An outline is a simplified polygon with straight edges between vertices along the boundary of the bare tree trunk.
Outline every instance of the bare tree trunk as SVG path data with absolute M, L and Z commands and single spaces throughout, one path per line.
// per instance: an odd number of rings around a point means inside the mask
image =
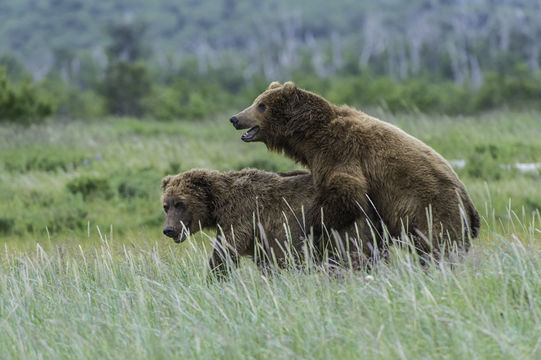
M 483 81 L 483 75 L 478 61 L 476 56 L 470 54 L 469 59 L 470 67 L 471 79 L 471 83 L 474 88 L 478 88 L 482 85 Z
M 325 66 L 323 55 L 319 45 L 312 34 L 308 33 L 306 36 L 306 43 L 309 48 L 312 52 L 313 56 L 312 57 L 312 64 L 317 75 L 321 77 L 328 77 L 328 72 Z
M 283 36 L 284 40 L 283 42 L 282 51 L 280 55 L 280 64 L 288 68 L 293 68 L 297 63 L 297 39 L 296 35 L 301 27 L 301 16 L 300 12 L 295 12 L 288 17 L 289 18 L 284 19 L 283 28 Z
M 466 76 L 463 71 L 462 61 L 462 57 L 460 52 L 457 48 L 454 42 L 449 42 L 447 45 L 447 50 L 450 58 L 454 81 L 458 84 L 463 84 Z
M 333 31 L 331 34 L 331 38 L 332 58 L 332 63 L 333 71 L 335 71 L 343 67 L 344 62 L 343 60 L 342 53 L 342 49 L 340 36 L 337 31 Z
M 406 79 L 408 76 L 408 61 L 406 53 L 406 42 L 404 41 L 400 41 L 398 48 L 397 61 L 398 59 L 398 77 L 401 79 Z
M 535 41 L 529 49 L 530 52 L 528 62 L 530 69 L 533 73 L 536 73 L 540 71 L 539 60 L 540 51 L 539 44 Z

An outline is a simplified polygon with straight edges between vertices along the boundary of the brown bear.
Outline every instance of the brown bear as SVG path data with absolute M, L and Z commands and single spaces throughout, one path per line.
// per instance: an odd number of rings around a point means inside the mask
M 480 225 L 480 218 L 463 184 L 447 161 L 432 148 L 395 126 L 375 118 L 348 106 L 336 106 L 316 94 L 297 88 L 293 82 L 280 83 L 272 82 L 268 89 L 256 98 L 252 105 L 230 119 L 236 129 L 249 129 L 241 137 L 244 142 L 263 142 L 270 150 L 283 153 L 311 170 L 316 191 L 314 202 L 307 211 L 307 228 L 313 227 L 315 239 L 320 239 L 322 222 L 333 229 L 341 230 L 365 214 L 378 217 L 391 238 L 398 238 L 408 233 L 420 254 L 438 253 L 444 244 L 457 243 L 467 249 L 470 237 L 477 237 Z
M 298 259 L 303 253 L 303 225 L 302 206 L 312 202 L 314 191 L 312 175 L 305 171 L 294 171 L 286 173 L 275 173 L 249 169 L 221 173 L 216 170 L 189 170 L 178 175 L 165 177 L 162 181 L 162 202 L 166 217 L 163 232 L 177 242 L 185 240 L 187 232 L 194 233 L 202 229 L 214 230 L 223 235 L 224 243 L 216 242 L 210 261 L 210 268 L 218 272 L 225 270 L 224 256 L 226 252 L 235 265 L 241 256 L 252 256 L 262 249 L 257 260 L 259 266 L 272 259 L 283 265 L 288 256 Z
M 263 251 L 257 260 L 259 266 L 275 260 L 281 265 L 285 265 L 288 260 L 301 261 L 306 250 L 313 252 L 313 247 L 302 248 L 307 244 L 303 213 L 303 205 L 313 203 L 315 191 L 312 176 L 309 172 L 298 170 L 282 173 L 275 173 L 249 169 L 221 173 L 217 171 L 196 169 L 178 175 L 165 177 L 162 181 L 162 202 L 166 217 L 163 233 L 178 243 L 182 242 L 188 233 L 194 233 L 203 228 L 217 231 L 219 235 L 223 235 L 227 249 L 217 242 L 210 260 L 210 267 L 220 272 L 225 269 L 224 259 L 225 249 L 235 265 L 240 256 L 253 256 L 258 249 Z M 372 240 L 377 236 L 374 223 L 365 225 L 356 223 L 339 233 L 332 233 L 331 240 L 325 247 L 327 264 L 334 266 L 340 264 L 359 269 L 369 260 L 375 259 L 381 253 Z M 362 240 L 358 229 L 363 227 L 373 229 L 375 233 L 367 240 Z

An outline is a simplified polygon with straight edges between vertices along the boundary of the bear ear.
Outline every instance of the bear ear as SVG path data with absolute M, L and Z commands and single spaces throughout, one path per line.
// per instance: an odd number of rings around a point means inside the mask
M 161 187 L 163 191 L 165 189 L 170 182 L 173 178 L 172 174 L 167 176 L 162 179 Z
M 284 93 L 288 96 L 290 96 L 294 94 L 296 90 L 297 89 L 295 84 L 291 81 L 287 81 L 289 82 L 284 83 L 283 88 Z
M 282 86 L 279 82 L 275 81 L 273 81 L 273 83 L 272 81 L 268 87 L 268 91 L 269 90 L 281 87 Z
M 213 187 L 213 181 L 214 181 L 213 177 L 212 172 L 205 171 L 207 172 L 202 172 L 198 174 L 191 179 L 191 183 L 199 189 L 197 190 L 201 190 L 200 193 L 204 198 L 206 203 L 210 204 L 214 202 Z
M 205 189 L 210 188 L 210 184 L 209 175 L 206 173 L 199 173 L 191 179 L 191 182 L 196 186 Z

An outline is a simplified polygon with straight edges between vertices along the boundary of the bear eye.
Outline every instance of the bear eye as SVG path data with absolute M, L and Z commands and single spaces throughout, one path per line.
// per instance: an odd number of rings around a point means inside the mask
M 266 105 L 264 103 L 260 103 L 257 108 L 259 112 L 264 112 L 266 108 Z
M 185 207 L 184 203 L 179 201 L 180 202 L 176 202 L 174 205 L 176 209 L 183 209 Z
M 163 207 L 165 213 L 167 213 L 169 209 L 169 206 L 165 205 Z

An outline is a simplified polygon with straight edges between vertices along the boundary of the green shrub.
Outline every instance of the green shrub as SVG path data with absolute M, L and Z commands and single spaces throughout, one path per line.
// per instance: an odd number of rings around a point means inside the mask
M 0 75 L 0 120 L 10 120 L 29 123 L 41 120 L 52 113 L 68 118 L 80 118 L 99 117 L 105 114 L 155 118 L 161 120 L 192 120 L 210 116 L 222 112 L 246 107 L 266 88 L 269 82 L 260 72 L 247 79 L 242 72 L 244 66 L 235 59 L 201 71 L 195 58 L 187 57 L 176 67 L 172 65 L 166 69 L 152 66 L 140 44 L 130 34 L 134 35 L 139 27 L 121 27 L 113 46 L 109 48 L 108 64 L 105 70 L 96 64 L 86 66 L 75 78 L 63 76 L 59 70 L 52 71 L 42 83 L 34 84 L 28 76 L 20 76 L 16 86 L 9 82 L 4 70 Z M 378 107 L 394 113 L 407 112 L 469 114 L 503 107 L 516 109 L 531 108 L 540 108 L 541 88 L 541 74 L 532 74 L 525 64 L 518 63 L 507 72 L 487 72 L 483 74 L 484 81 L 479 88 L 455 84 L 449 76 L 439 76 L 428 71 L 414 78 L 401 80 L 370 70 L 353 67 L 349 71 L 340 71 L 329 77 L 320 77 L 308 63 L 301 61 L 301 65 L 289 71 L 289 75 L 280 81 L 293 80 L 299 86 L 320 94 L 335 104 L 347 104 L 361 108 Z M 129 60 L 123 57 L 124 52 L 135 54 Z M 131 43 L 125 44 L 127 38 Z
M 500 74 L 491 72 L 486 74 L 484 81 L 480 89 L 472 94 L 472 108 L 477 111 L 482 111 L 505 106 L 513 108 L 532 107 L 539 108 L 539 99 L 541 99 L 541 74 L 533 75 L 529 71 L 524 64 L 518 64 L 512 72 Z
M 85 200 L 86 199 L 92 196 L 107 197 L 112 195 L 111 186 L 109 180 L 106 178 L 98 176 L 86 175 L 82 175 L 69 181 L 66 185 L 69 192 L 73 194 L 81 194 Z
M 0 217 L 0 234 L 7 234 L 11 233 L 12 229 L 14 228 L 15 220 L 14 218 L 8 217 Z
M 34 84 L 30 78 L 26 78 L 23 82 L 16 87 L 8 80 L 5 68 L 0 67 L 0 121 L 10 121 L 27 124 L 41 121 L 52 113 L 53 109 L 52 105 L 44 100 L 37 92 Z
M 151 88 L 151 80 L 145 65 L 142 63 L 131 63 L 123 61 L 110 62 L 106 70 L 104 82 L 101 87 L 100 92 L 104 99 L 106 108 L 109 113 L 115 115 L 141 117 L 144 113 L 144 99 L 150 94 Z
M 50 103 L 55 103 L 55 112 L 57 116 L 61 116 L 65 118 L 75 118 L 75 119 L 99 117 L 106 113 L 105 108 L 105 102 L 104 98 L 95 92 L 90 90 L 81 90 L 76 86 L 64 81 L 61 77 L 51 73 L 43 82 L 40 86 L 40 90 Z
M 160 186 L 161 175 L 159 171 L 153 168 L 148 168 L 137 171 L 122 173 L 121 177 L 116 182 L 116 188 L 119 196 L 124 199 L 137 198 L 152 198 L 158 195 L 158 193 Z
M 229 101 L 230 97 L 226 91 L 219 86 L 206 84 L 205 82 L 193 83 L 189 83 L 186 79 L 182 79 L 175 82 L 172 86 L 155 88 L 150 96 L 145 101 L 145 108 L 148 114 L 155 119 L 164 120 L 175 120 L 179 119 L 188 120 L 199 119 L 221 110 L 230 108 Z
M 173 87 L 159 87 L 153 91 L 153 93 L 145 100 L 145 108 L 148 109 L 150 116 L 159 120 L 169 120 L 178 119 L 182 117 L 184 109 L 179 99 L 180 98 L 178 93 Z
M 465 170 L 468 175 L 472 177 L 487 180 L 500 180 L 503 176 L 505 171 L 510 171 L 507 169 L 503 168 L 500 162 L 499 149 L 496 145 L 491 144 L 489 145 L 479 145 L 474 148 L 474 152 L 469 156 L 466 162 Z
M 168 166 L 165 171 L 163 175 L 165 176 L 168 175 L 177 174 L 183 171 L 183 168 L 181 163 L 177 161 L 173 161 L 169 162 Z
M 55 211 L 55 212 L 51 219 L 48 220 L 46 225 L 48 230 L 51 232 L 72 231 L 79 230 L 86 228 L 88 223 L 86 218 L 88 213 L 84 208 L 78 207 L 74 207 L 70 208 L 62 208 L 61 211 Z M 27 229 L 27 231 L 31 232 L 40 229 Z

